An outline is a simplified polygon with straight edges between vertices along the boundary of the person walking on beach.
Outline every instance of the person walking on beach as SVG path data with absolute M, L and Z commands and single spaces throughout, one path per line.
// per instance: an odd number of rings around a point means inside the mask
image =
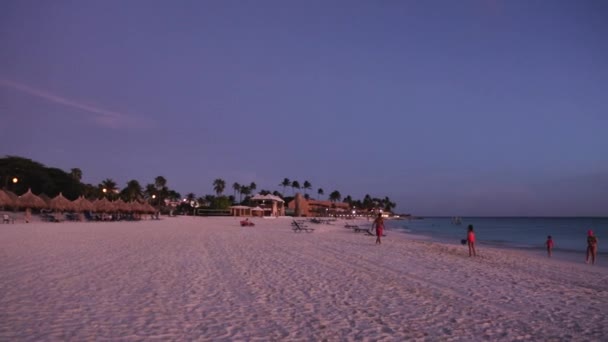
M 588 230 L 587 244 L 586 263 L 589 263 L 590 256 L 591 258 L 591 263 L 594 264 L 595 262 L 597 251 L 598 238 L 595 236 L 592 230 Z
M 376 230 L 376 234 L 377 238 L 376 240 L 376 244 L 381 244 L 381 238 L 383 234 L 384 227 L 384 223 L 381 212 L 380 212 L 375 220 L 374 220 L 372 228 L 373 227 L 375 226 Z
M 551 257 L 552 255 L 552 250 L 554 245 L 551 234 L 547 238 L 546 245 L 547 249 L 548 257 Z
M 474 256 L 476 256 L 475 243 L 475 235 L 473 227 L 473 225 L 468 225 L 467 241 L 469 252 L 469 257 Z

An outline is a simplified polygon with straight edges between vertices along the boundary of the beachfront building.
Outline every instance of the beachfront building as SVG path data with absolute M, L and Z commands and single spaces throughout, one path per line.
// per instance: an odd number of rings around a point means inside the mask
M 277 196 L 269 194 L 265 195 L 257 194 L 250 198 L 251 203 L 257 207 L 251 210 L 254 211 L 261 211 L 263 216 L 285 216 L 285 203 L 283 199 Z
M 340 216 L 350 215 L 351 213 L 350 205 L 348 203 L 340 202 L 322 201 L 318 200 L 306 199 L 299 193 L 297 193 L 293 200 L 288 203 L 288 209 L 293 210 L 295 216 L 315 217 Z
M 260 217 L 264 216 L 264 209 L 258 206 L 256 207 L 252 207 L 240 205 L 235 205 L 237 206 L 233 206 L 229 207 L 231 216 L 239 216 L 248 217 L 252 216 L 256 217 Z
M 235 205 L 237 206 L 233 206 L 229 207 L 231 216 L 252 216 L 252 210 L 253 208 L 247 206 L 239 205 Z

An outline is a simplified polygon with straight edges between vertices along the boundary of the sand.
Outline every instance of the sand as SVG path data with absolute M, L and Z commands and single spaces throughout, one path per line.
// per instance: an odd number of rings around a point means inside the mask
M 207 218 L 177 217 L 154 221 L 107 223 L 37 223 L 0 225 L 0 341 L 64 340 L 83 341 L 91 340 L 134 341 L 143 340 L 288 341 L 385 340 L 473 341 L 482 340 L 577 340 L 599 341 L 608 339 L 608 268 L 528 256 L 523 252 L 479 247 L 480 258 L 469 258 L 465 247 L 418 240 L 389 230 L 382 245 L 375 245 L 373 238 L 336 225 L 310 225 L 318 228 L 312 233 L 293 233 L 287 219 L 254 219 L 255 227 L 240 227 L 236 218 Z

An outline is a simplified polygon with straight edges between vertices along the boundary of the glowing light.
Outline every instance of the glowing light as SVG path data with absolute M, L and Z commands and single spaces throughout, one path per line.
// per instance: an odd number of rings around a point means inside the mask
M 17 177 L 13 177 L 15 178 L 12 178 L 12 182 L 15 184 L 19 182 L 17 181 L 19 181 Z

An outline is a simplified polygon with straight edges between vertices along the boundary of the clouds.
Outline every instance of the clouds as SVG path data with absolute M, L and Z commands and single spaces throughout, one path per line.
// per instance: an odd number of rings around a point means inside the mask
M 131 115 L 111 110 L 88 104 L 78 100 L 71 99 L 58 95 L 20 83 L 5 79 L 0 78 L 0 86 L 12 89 L 56 104 L 75 109 L 74 113 L 81 115 L 82 117 L 86 117 L 100 127 L 116 129 L 137 127 L 138 126 L 147 126 L 152 123 Z

